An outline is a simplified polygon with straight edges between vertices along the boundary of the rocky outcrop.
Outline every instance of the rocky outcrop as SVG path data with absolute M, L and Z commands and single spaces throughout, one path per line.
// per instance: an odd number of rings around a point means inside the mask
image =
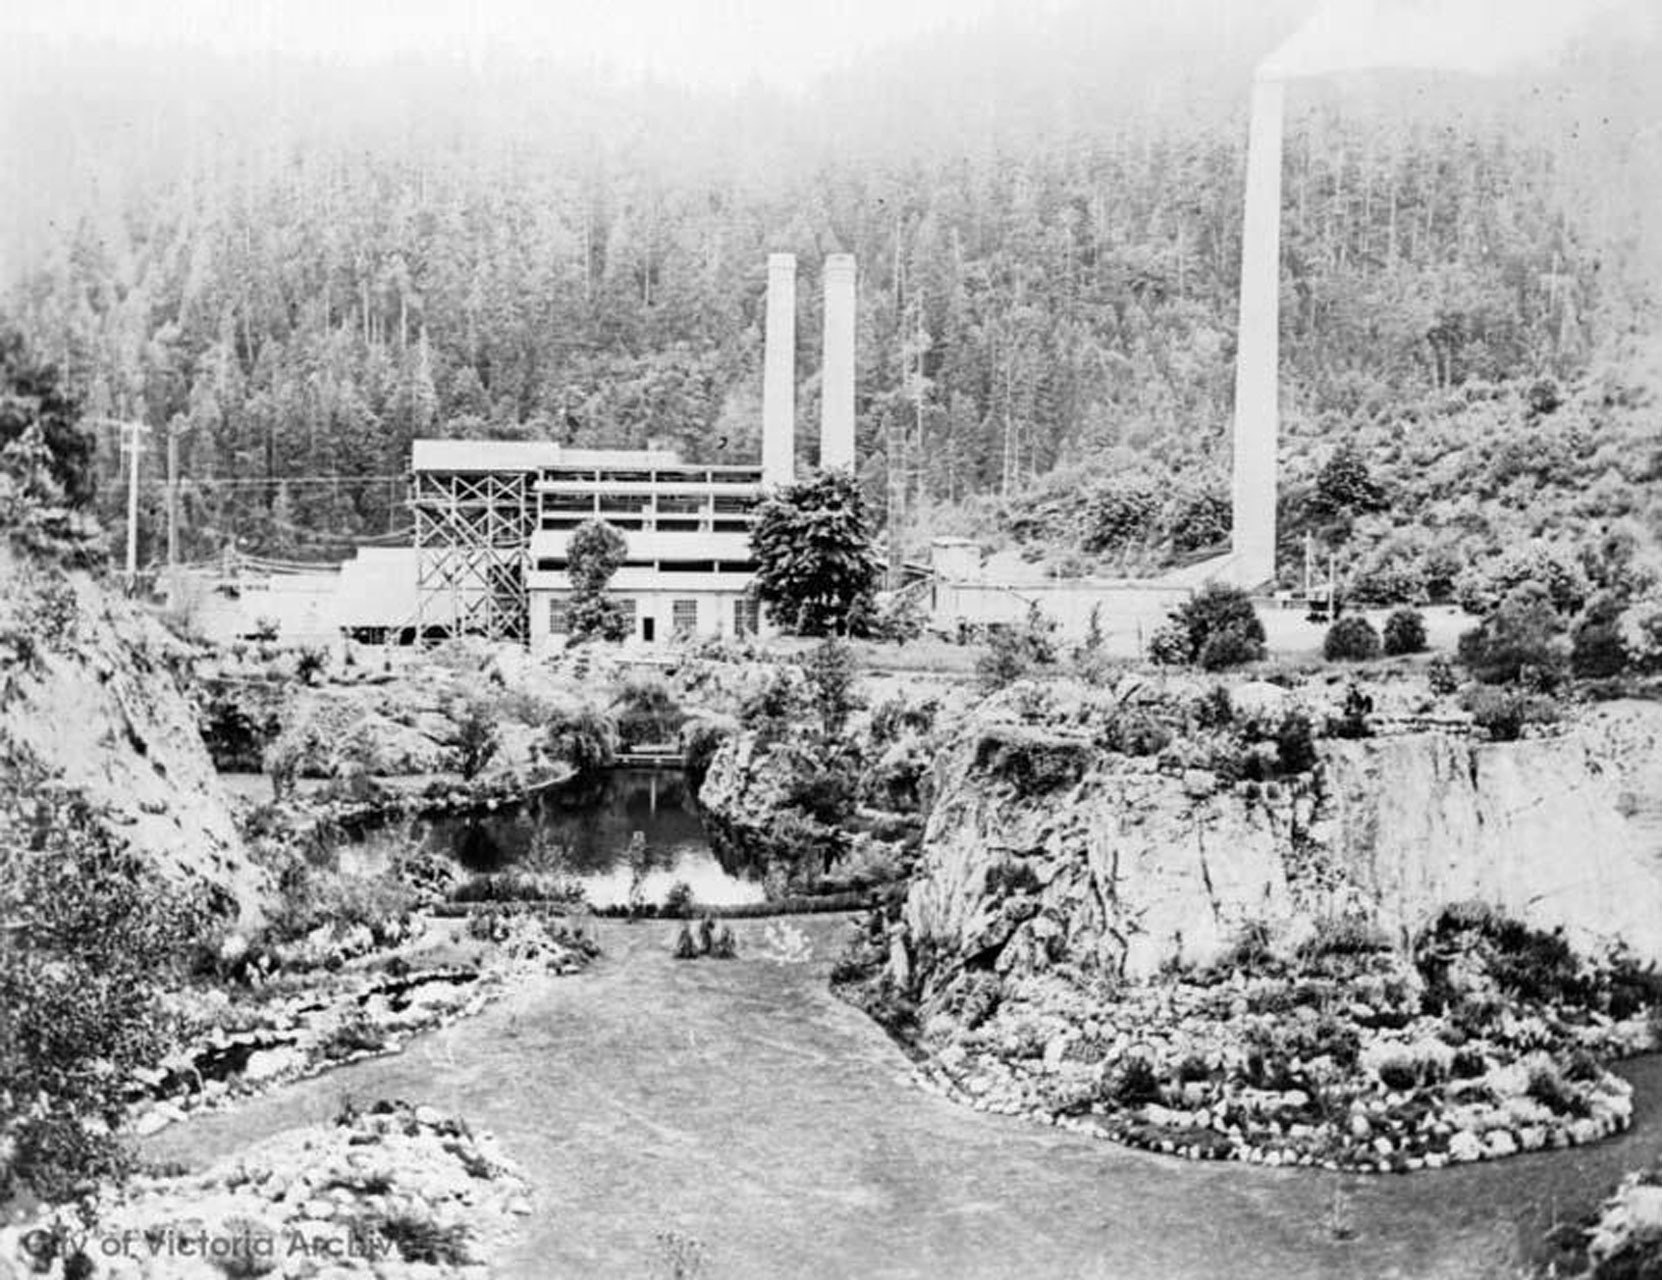
M 1174 764 L 1172 753 L 1134 758 L 1082 747 L 1078 735 L 1056 727 L 1012 725 L 1009 706 L 997 703 L 971 719 L 935 767 L 935 802 L 904 916 L 910 936 L 950 955 L 992 957 L 1004 972 L 1045 954 L 1087 958 L 1124 978 L 1150 977 L 1164 965 L 1214 960 L 1247 924 L 1260 925 L 1291 946 L 1326 918 L 1359 915 L 1404 943 L 1451 901 L 1480 899 L 1537 928 L 1562 927 L 1585 951 L 1600 952 L 1619 939 L 1644 958 L 1662 958 L 1662 877 L 1634 790 L 1662 766 L 1662 708 L 1645 706 L 1602 713 L 1558 737 L 1496 745 L 1444 733 L 1322 743 L 1317 773 L 1259 782 L 1225 782 L 1214 772 Z M 1005 889 L 1013 876 L 1030 886 L 1014 910 Z M 1019 753 L 1009 749 L 1012 733 L 1024 738 Z
M 106 590 L 90 574 L 23 557 L 0 545 L 0 745 L 37 762 L 106 813 L 110 827 L 170 880 L 207 882 L 229 893 L 245 916 L 257 914 L 265 885 L 263 873 L 248 859 L 190 708 L 173 675 L 189 658 L 183 647 L 148 615 Z
M 1596 720 L 1558 737 L 1491 745 L 1432 734 L 1330 744 L 1324 752 L 1324 801 L 1310 835 L 1385 927 L 1404 936 L 1424 926 L 1442 904 L 1477 899 L 1535 927 L 1562 927 L 1587 951 L 1600 952 L 1619 941 L 1646 958 L 1662 958 L 1662 881 L 1652 842 L 1626 809 L 1621 773 L 1602 735 L 1607 720 Z M 1629 757 L 1622 766 L 1637 771 L 1657 768 L 1662 756 L 1653 744 L 1647 757 Z M 1662 707 L 1639 717 L 1662 727 Z
M 65 1231 L 59 1217 L 0 1229 L 0 1260 L 18 1273 L 222 1280 L 223 1276 L 450 1276 L 480 1273 L 533 1208 L 528 1183 L 502 1155 L 493 1138 L 427 1106 L 380 1101 L 361 1113 L 348 1106 L 333 1124 L 290 1129 L 200 1173 L 137 1179 L 106 1203 L 92 1232 Z

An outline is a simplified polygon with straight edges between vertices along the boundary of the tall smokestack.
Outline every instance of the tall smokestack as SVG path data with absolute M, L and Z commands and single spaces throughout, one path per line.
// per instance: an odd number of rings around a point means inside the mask
M 796 262 L 793 254 L 775 253 L 768 258 L 762 423 L 762 482 L 775 487 L 792 483 L 794 476 L 795 342 L 795 288 Z
M 852 254 L 834 254 L 827 256 L 824 266 L 824 299 L 820 461 L 822 469 L 852 469 L 855 462 L 855 348 L 856 326 L 856 262 Z
M 1278 364 L 1280 215 L 1284 90 L 1282 81 L 1262 76 L 1254 83 L 1249 138 L 1240 289 L 1238 346 L 1234 410 L 1232 505 L 1233 511 L 1232 545 L 1237 582 L 1254 587 L 1275 578 L 1278 417 Z

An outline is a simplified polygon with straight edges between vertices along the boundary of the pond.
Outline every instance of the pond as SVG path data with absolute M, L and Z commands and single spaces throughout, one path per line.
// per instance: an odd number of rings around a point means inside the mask
M 468 870 L 481 875 L 511 870 L 553 870 L 582 887 L 591 906 L 602 908 L 627 904 L 633 877 L 628 851 L 636 832 L 644 839 L 647 871 L 643 886 L 646 902 L 661 904 L 676 882 L 685 882 L 700 906 L 727 907 L 764 900 L 760 869 L 722 864 L 709 843 L 685 779 L 677 769 L 614 769 L 589 786 L 550 789 L 517 806 L 492 812 L 417 819 L 408 827 L 398 824 L 362 832 L 337 848 L 342 870 L 368 873 L 379 870 L 412 841 L 428 850 L 449 855 Z

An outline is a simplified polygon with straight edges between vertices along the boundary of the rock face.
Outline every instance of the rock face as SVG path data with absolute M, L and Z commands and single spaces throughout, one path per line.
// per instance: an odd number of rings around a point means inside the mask
M 1203 963 L 1216 958 L 1247 923 L 1263 924 L 1289 942 L 1308 934 L 1321 917 L 1365 916 L 1403 942 L 1453 900 L 1481 899 L 1538 928 L 1563 927 L 1580 946 L 1598 950 L 1619 937 L 1643 957 L 1662 957 L 1662 889 L 1654 838 L 1632 798 L 1662 766 L 1662 707 L 1634 706 L 1595 714 L 1562 737 L 1497 745 L 1434 733 L 1324 744 L 1317 774 L 1261 783 L 1228 783 L 1203 770 L 1095 751 L 1079 771 L 1077 742 L 1059 730 L 1025 728 L 1021 770 L 1011 772 L 985 744 L 1011 729 L 997 710 L 974 717 L 936 764 L 934 805 L 904 919 L 914 944 L 928 938 L 938 954 L 996 956 L 1000 970 L 1060 955 L 1093 959 L 1129 978 L 1148 977 L 1167 962 Z
M 26 560 L 0 545 L 0 634 L 11 641 L 12 659 L 0 666 L 1 745 L 37 759 L 108 814 L 112 829 L 172 880 L 207 880 L 234 896 L 244 917 L 255 915 L 266 882 L 244 851 L 223 792 L 200 737 L 192 710 L 169 669 L 184 660 L 180 645 L 150 617 L 105 590 L 88 575 Z
M 1609 752 L 1602 718 L 1560 737 L 1491 745 L 1432 734 L 1331 744 L 1325 754 L 1327 795 L 1316 831 L 1349 881 L 1357 886 L 1386 928 L 1399 932 L 1416 929 L 1443 903 L 1480 899 L 1535 927 L 1561 927 L 1593 949 L 1620 939 L 1646 957 L 1662 957 L 1662 880 L 1648 835 L 1624 810 L 1621 772 Z M 1626 767 L 1639 770 L 1662 762 L 1653 745 L 1650 761 L 1630 757 Z M 1662 708 L 1649 707 L 1642 711 L 1662 727 Z

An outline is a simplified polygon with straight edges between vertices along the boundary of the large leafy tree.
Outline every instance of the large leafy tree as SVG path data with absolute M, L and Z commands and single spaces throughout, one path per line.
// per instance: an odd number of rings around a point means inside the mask
M 859 634 L 868 626 L 879 574 L 873 536 L 857 480 L 846 472 L 832 471 L 784 488 L 760 508 L 750 542 L 758 565 L 754 589 L 775 623 L 788 632 L 814 636 Z
M 624 639 L 628 631 L 628 624 L 621 608 L 608 592 L 610 580 L 625 560 L 627 548 L 623 535 L 612 525 L 602 520 L 589 520 L 574 530 L 568 544 L 568 573 L 573 589 L 569 619 L 572 637 L 579 640 L 598 638 L 616 642 Z

